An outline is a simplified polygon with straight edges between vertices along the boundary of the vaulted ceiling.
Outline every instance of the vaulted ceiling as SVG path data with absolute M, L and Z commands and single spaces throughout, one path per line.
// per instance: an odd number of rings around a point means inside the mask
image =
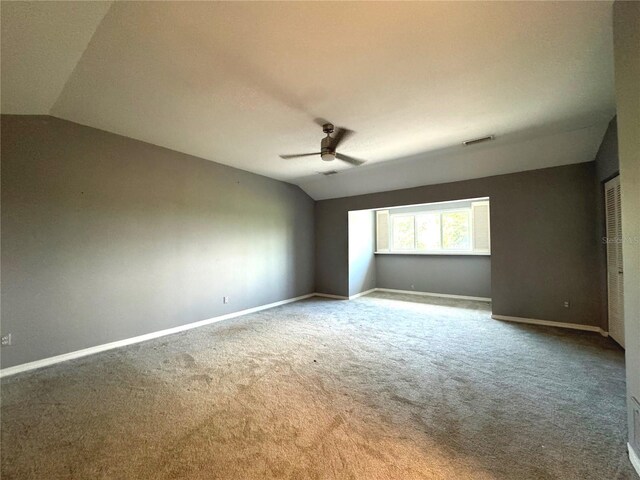
M 1 2 L 2 29 L 2 114 L 48 114 L 299 185 L 317 199 L 408 187 L 593 160 L 604 131 L 614 113 L 611 2 L 176 2 Z M 344 145 L 343 153 L 369 161 L 357 169 L 338 161 L 324 163 L 318 156 L 284 161 L 278 154 L 318 151 L 322 134 L 318 117 L 357 131 Z M 461 141 L 493 133 L 496 141 L 464 148 Z M 339 174 L 326 177 L 317 173 L 337 169 Z

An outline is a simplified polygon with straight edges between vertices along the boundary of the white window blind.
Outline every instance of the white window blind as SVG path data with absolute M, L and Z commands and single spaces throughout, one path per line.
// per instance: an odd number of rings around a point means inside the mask
M 379 252 L 389 252 L 389 210 L 376 211 L 376 226 L 377 230 L 376 249 Z
M 472 202 L 473 232 L 473 250 L 476 252 L 490 252 L 490 228 L 489 201 L 483 201 L 481 202 Z

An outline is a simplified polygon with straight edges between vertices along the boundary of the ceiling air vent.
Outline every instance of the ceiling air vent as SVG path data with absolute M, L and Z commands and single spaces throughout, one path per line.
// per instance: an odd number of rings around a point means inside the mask
M 465 146 L 468 146 L 484 142 L 493 140 L 494 139 L 494 135 L 490 135 L 490 136 L 483 137 L 475 139 L 464 141 L 461 143 Z
M 334 170 L 330 170 L 332 171 L 320 172 L 321 173 L 325 176 L 329 176 L 334 175 L 338 173 L 338 171 Z

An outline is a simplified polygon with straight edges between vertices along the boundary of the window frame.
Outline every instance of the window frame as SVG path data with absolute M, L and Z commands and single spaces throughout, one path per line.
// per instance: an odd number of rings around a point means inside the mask
M 416 212 L 414 215 L 414 231 L 416 232 L 414 246 L 416 252 L 423 252 L 427 254 L 434 252 L 440 252 L 446 250 L 442 248 L 442 232 L 443 234 L 442 225 L 442 210 L 433 210 L 429 211 Z M 436 250 L 422 249 L 417 248 L 418 243 L 417 228 L 417 218 L 421 216 L 426 216 L 430 214 L 432 215 L 436 214 L 439 219 L 438 223 L 439 231 L 439 237 L 440 249 Z
M 440 228 L 441 250 L 448 252 L 463 252 L 465 253 L 473 251 L 473 215 L 472 206 L 467 208 L 445 209 L 438 211 L 440 215 Z M 455 213 L 458 212 L 463 212 L 467 213 L 467 220 L 469 243 L 469 249 L 461 249 L 457 250 L 444 248 L 443 236 L 444 228 L 442 217 L 443 213 Z
M 474 217 L 473 202 L 467 207 L 456 207 L 436 209 L 432 208 L 407 212 L 403 211 L 394 212 L 395 209 L 382 209 L 377 211 L 388 211 L 388 250 L 379 251 L 376 249 L 375 254 L 390 255 L 447 255 L 451 256 L 460 255 L 491 256 L 491 249 L 487 250 L 475 250 L 474 233 Z M 443 247 L 443 213 L 466 212 L 469 235 L 469 249 L 448 249 Z M 440 242 L 441 248 L 436 250 L 430 249 L 417 249 L 418 237 L 418 233 L 417 216 L 438 214 L 439 218 Z M 396 249 L 394 241 L 394 217 L 413 217 L 413 249 Z M 377 216 L 376 218 L 376 230 L 377 228 Z
M 395 215 L 389 214 L 390 234 L 389 252 L 411 252 L 416 250 L 416 225 L 415 214 L 409 213 L 400 213 Z M 395 219 L 404 217 L 413 217 L 413 248 L 405 249 L 395 249 L 395 242 L 394 227 Z

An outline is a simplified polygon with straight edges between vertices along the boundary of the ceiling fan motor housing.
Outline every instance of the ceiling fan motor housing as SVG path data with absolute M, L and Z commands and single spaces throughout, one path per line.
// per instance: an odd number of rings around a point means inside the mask
M 327 137 L 323 138 L 321 142 L 321 156 L 322 160 L 327 161 L 333 161 L 335 158 L 335 151 L 332 147 L 331 143 L 333 138 L 327 135 Z
M 323 125 L 323 132 L 327 134 L 330 134 L 334 132 L 334 125 L 330 123 L 327 123 Z

